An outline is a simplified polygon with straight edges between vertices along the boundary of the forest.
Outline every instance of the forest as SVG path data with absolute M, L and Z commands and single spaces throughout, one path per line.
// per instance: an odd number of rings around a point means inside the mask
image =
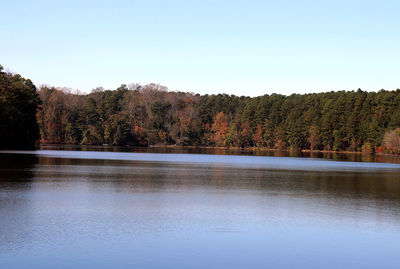
M 40 137 L 40 143 L 95 145 L 140 146 L 149 146 L 160 145 L 259 148 L 286 150 L 313 150 L 391 153 L 400 153 L 400 90 L 392 91 L 367 92 L 360 90 L 288 95 L 276 94 L 255 97 L 237 96 L 224 94 L 206 95 L 184 92 L 169 91 L 166 87 L 156 84 L 141 85 L 137 84 L 123 85 L 114 90 L 108 90 L 97 88 L 86 94 L 77 93 L 67 89 L 44 86 L 36 89 L 32 82 L 21 77 L 3 72 L 0 79 L 1 140 L 8 136 L 15 137 L 24 141 L 24 136 L 30 136 L 34 140 Z M 28 119 L 21 122 L 18 115 L 29 114 Z M 31 105 L 22 106 L 17 103 L 23 99 Z M 28 133 L 25 126 L 28 122 L 32 127 Z M 36 104 L 37 110 L 32 110 Z
M 3 68 L 0 64 L 0 149 L 33 149 L 35 146 L 35 142 L 40 138 L 39 128 L 36 117 L 40 103 L 40 99 L 35 86 L 29 79 L 23 79 L 20 75 L 8 73 L 3 71 Z

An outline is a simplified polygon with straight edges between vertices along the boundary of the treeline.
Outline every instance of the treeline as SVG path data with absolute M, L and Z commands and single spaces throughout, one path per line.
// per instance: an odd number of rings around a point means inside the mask
M 30 80 L 22 78 L 20 75 L 8 73 L 3 71 L 3 68 L 0 64 L 0 149 L 31 149 L 35 147 L 35 143 L 39 138 L 39 129 L 36 119 L 36 115 L 40 101 L 39 96 L 36 91 L 36 88 Z
M 214 95 L 203 95 L 180 92 L 169 92 L 165 87 L 154 84 L 144 85 L 133 84 L 128 86 L 122 85 L 116 90 L 95 89 L 89 94 L 75 94 L 65 90 L 46 87 L 40 88 L 39 94 L 43 104 L 37 118 L 39 124 L 42 143 L 58 143 L 98 145 L 109 144 L 122 146 L 175 145 L 272 148 L 283 150 L 320 150 L 382 152 L 400 153 L 400 90 L 394 91 L 365 92 L 361 90 L 285 96 L 278 94 L 266 95 L 254 98 L 222 94 Z
M 42 86 L 38 91 L 29 79 L 24 79 L 20 75 L 7 73 L 0 65 L 0 148 L 32 148 L 38 139 L 43 143 L 63 143 L 67 144 L 137 146 L 162 145 L 237 147 L 250 147 L 286 150 L 315 150 L 381 152 L 400 153 L 400 90 L 392 91 L 367 92 L 360 90 L 284 96 L 279 94 L 266 95 L 254 98 L 222 94 L 214 95 L 203 95 L 181 92 L 169 92 L 166 87 L 155 84 L 143 85 L 122 85 L 115 90 L 105 90 L 99 87 L 88 94 L 79 94 L 63 89 Z

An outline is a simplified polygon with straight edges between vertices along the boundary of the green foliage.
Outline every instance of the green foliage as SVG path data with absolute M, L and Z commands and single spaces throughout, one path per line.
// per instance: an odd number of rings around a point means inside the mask
M 203 95 L 180 92 L 168 92 L 166 88 L 157 84 L 150 84 L 142 86 L 135 84 L 127 86 L 123 84 L 115 90 L 94 89 L 90 94 L 76 94 L 64 89 L 42 87 L 39 91 L 43 109 L 36 114 L 42 141 L 46 143 L 105 144 L 144 146 L 160 143 L 166 144 L 206 146 L 256 147 L 297 150 L 324 150 L 372 152 L 380 146 L 387 146 L 387 152 L 397 152 L 393 147 L 397 140 L 392 130 L 400 128 L 400 90 L 392 91 L 366 92 L 361 90 L 318 93 L 301 95 L 295 94 L 288 96 L 278 94 L 266 95 L 254 98 L 224 94 L 212 95 Z M 0 87 L 1 92 L 0 101 L 1 147 L 11 146 L 16 147 L 32 146 L 38 137 L 38 128 L 34 117 L 40 102 L 35 87 L 30 80 L 26 80 L 17 75 L 4 73 L 1 68 Z
M 386 131 L 400 127 L 400 91 L 381 91 L 377 93 L 370 93 L 359 90 L 348 92 L 343 91 L 301 95 L 295 94 L 288 96 L 274 94 L 251 98 L 223 94 L 203 96 L 179 92 L 168 92 L 164 87 L 154 84 L 130 88 L 124 84 L 116 90 L 96 91 L 86 95 L 76 95 L 52 88 L 41 88 L 40 93 L 45 107 L 39 117 L 42 139 L 49 142 L 100 144 L 104 143 L 119 145 L 145 145 L 158 143 L 184 145 L 213 146 L 264 147 L 281 149 L 302 150 L 372 151 L 383 143 L 383 138 Z
M 20 75 L 3 72 L 3 68 L 0 64 L 0 148 L 17 149 L 29 149 L 34 148 L 36 142 L 39 138 L 39 129 L 36 116 L 40 102 L 40 98 L 36 91 L 36 88 L 30 80 L 22 78 Z

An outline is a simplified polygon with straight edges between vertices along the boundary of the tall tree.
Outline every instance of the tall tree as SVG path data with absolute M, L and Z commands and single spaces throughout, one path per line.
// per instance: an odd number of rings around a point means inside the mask
M 0 64 L 0 148 L 29 149 L 34 148 L 36 142 L 39 138 L 39 129 L 36 116 L 40 103 L 40 99 L 35 87 L 29 79 L 23 79 L 20 75 L 8 73 L 3 71 L 3 68 Z

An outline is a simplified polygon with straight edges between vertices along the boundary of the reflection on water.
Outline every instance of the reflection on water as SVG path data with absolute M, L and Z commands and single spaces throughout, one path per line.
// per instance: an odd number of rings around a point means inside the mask
M 151 148 L 135 147 L 131 148 L 127 147 L 122 147 L 110 146 L 106 147 L 100 146 L 88 146 L 66 145 L 41 145 L 40 150 L 55 150 L 78 151 L 118 152 L 127 152 L 150 153 L 176 153 L 199 154 L 228 155 L 264 156 L 279 157 L 296 157 L 317 158 L 321 158 L 337 160 L 343 160 L 357 162 L 377 162 L 400 163 L 400 156 L 382 155 L 378 155 L 355 153 L 322 152 L 310 152 L 288 151 L 264 150 L 235 149 L 215 148 L 195 148 L 173 147 L 155 147 Z
M 76 158 L 63 152 L 54 151 L 52 156 L 43 151 L 36 154 L 0 153 L 0 268 L 242 268 L 398 268 L 398 250 L 400 246 L 400 169 L 395 165 L 390 167 L 361 163 L 349 170 L 339 166 L 333 166 L 329 170 L 289 169 L 240 165 L 227 156 L 225 162 L 195 162 L 196 158 L 210 158 L 206 155 L 179 155 L 185 159 L 159 160 L 173 155 L 150 155 L 154 160 L 129 160 L 98 152 L 96 158 Z M 301 159 L 271 159 L 264 159 L 300 165 Z M 250 163 L 253 159 L 238 159 Z M 115 157 L 111 160 L 104 156 Z

